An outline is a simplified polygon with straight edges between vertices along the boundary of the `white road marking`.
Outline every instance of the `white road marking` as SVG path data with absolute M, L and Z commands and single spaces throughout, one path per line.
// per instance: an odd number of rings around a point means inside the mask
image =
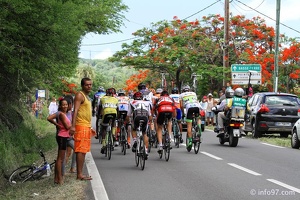
M 208 156 L 217 160 L 224 160 L 222 158 L 218 157 L 206 152 L 201 151 L 200 153 L 201 153 Z
M 95 199 L 96 200 L 109 200 L 108 196 L 103 183 L 99 172 L 96 166 L 93 158 L 90 152 L 89 151 L 86 155 L 86 159 L 85 160 L 87 168 L 89 175 L 91 175 L 92 178 L 91 183 L 92 188 Z
M 261 142 L 261 144 L 262 144 L 274 147 L 281 148 L 285 148 L 285 147 L 274 145 L 266 143 Z
M 233 163 L 226 163 L 229 165 L 236 168 L 251 174 L 256 176 L 260 176 L 262 175 L 258 173 L 251 170 L 238 165 Z
M 276 184 L 288 189 L 294 191 L 298 193 L 300 193 L 300 189 L 294 187 L 287 184 L 281 182 L 274 179 L 266 179 L 269 181 Z

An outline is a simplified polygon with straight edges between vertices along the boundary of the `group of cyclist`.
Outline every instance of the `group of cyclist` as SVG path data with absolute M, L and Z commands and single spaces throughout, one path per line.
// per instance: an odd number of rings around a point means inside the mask
M 102 144 L 101 153 L 105 155 L 106 147 L 106 140 L 105 142 L 106 129 L 110 120 L 112 120 L 112 132 L 116 141 L 119 134 L 119 129 L 115 127 L 121 117 L 127 128 L 130 124 L 132 128 L 131 136 L 133 141 L 132 152 L 136 152 L 136 132 L 138 127 L 141 126 L 144 137 L 143 136 L 146 149 L 146 160 L 148 157 L 149 139 L 147 136 L 146 131 L 149 127 L 151 133 L 156 133 L 156 137 L 158 142 L 158 154 L 163 150 L 162 131 L 165 120 L 168 119 L 167 129 L 170 135 L 170 139 L 172 142 L 172 118 L 176 118 L 179 125 L 180 133 L 178 134 L 182 135 L 182 126 L 181 121 L 184 117 L 187 125 L 187 148 L 192 148 L 192 122 L 193 118 L 197 118 L 198 131 L 198 138 L 201 139 L 201 121 L 199 115 L 201 109 L 202 109 L 195 92 L 192 92 L 189 86 L 184 86 L 182 89 L 182 93 L 180 95 L 178 88 L 173 88 L 170 95 L 168 91 L 158 88 L 156 91 L 148 89 L 144 83 L 140 83 L 138 86 L 138 91 L 133 94 L 133 100 L 127 96 L 124 90 L 118 90 L 118 92 L 113 88 L 108 88 L 105 92 L 103 87 L 100 87 L 98 91 L 94 96 L 92 103 L 93 115 L 102 120 L 101 127 Z M 131 147 L 130 140 L 130 134 L 128 134 L 127 142 L 129 148 Z M 97 130 L 96 138 L 100 137 Z M 95 128 L 99 130 L 100 126 Z M 117 142 L 114 146 L 118 146 Z M 181 144 L 183 141 L 181 138 Z

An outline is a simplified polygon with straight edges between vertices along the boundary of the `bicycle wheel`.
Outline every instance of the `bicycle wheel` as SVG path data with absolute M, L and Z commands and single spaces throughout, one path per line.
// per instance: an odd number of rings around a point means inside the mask
M 153 144 L 152 138 L 152 134 L 150 129 L 148 126 L 146 133 L 148 137 L 149 144 L 148 147 L 148 152 L 150 153 L 151 152 L 151 148 Z
M 200 139 L 201 138 L 197 137 L 197 132 L 193 132 L 193 138 L 194 150 L 195 154 L 198 154 L 200 147 Z
M 144 142 L 143 140 L 143 136 L 141 136 L 140 139 L 139 151 L 140 165 L 141 169 L 144 170 L 145 164 L 145 155 L 146 157 L 145 153 L 146 155 Z
M 174 125 L 173 126 L 173 131 L 174 139 L 175 147 L 179 148 L 180 141 L 179 126 L 177 120 L 175 123 L 173 120 Z
M 34 168 L 33 166 L 22 166 L 20 167 L 12 172 L 12 173 L 9 177 L 9 184 L 11 185 L 15 185 L 23 183 L 32 178 L 33 174 Z
M 100 145 L 102 141 L 102 129 L 101 122 L 102 124 L 102 119 L 100 118 L 98 122 L 99 123 L 98 132 L 98 138 Z
M 165 160 L 168 161 L 170 156 L 170 141 L 168 132 L 166 132 L 164 138 L 165 136 L 164 141 L 164 148 Z
M 121 130 L 121 138 L 120 136 L 121 140 L 121 143 L 123 155 L 126 155 L 127 143 L 127 133 L 125 129 L 124 125 L 122 125 Z
M 112 135 L 111 130 L 108 134 L 107 132 L 108 136 L 107 147 L 107 155 L 109 161 L 111 158 L 111 154 L 113 145 L 112 140 Z
M 139 160 L 140 158 L 138 154 L 139 153 L 138 149 L 140 141 L 139 142 L 139 137 L 136 142 L 137 142 L 137 147 L 135 153 L 135 160 L 137 168 L 139 165 Z

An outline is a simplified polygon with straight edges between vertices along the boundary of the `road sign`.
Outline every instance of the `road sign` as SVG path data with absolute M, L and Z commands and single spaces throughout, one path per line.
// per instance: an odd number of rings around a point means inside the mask
M 233 64 L 232 66 L 231 64 L 231 69 L 232 85 L 246 85 L 249 83 L 249 79 L 250 77 L 250 82 L 252 85 L 257 84 L 261 85 L 261 65 L 259 64 Z

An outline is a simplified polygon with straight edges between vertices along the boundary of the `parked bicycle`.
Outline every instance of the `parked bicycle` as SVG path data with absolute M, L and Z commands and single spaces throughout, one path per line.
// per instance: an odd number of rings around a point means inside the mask
M 41 165 L 37 165 L 35 164 L 22 166 L 13 171 L 9 177 L 9 179 L 8 180 L 10 185 L 15 185 L 23 183 L 30 180 L 37 180 L 45 176 L 50 176 L 51 172 L 54 167 L 56 161 L 55 160 L 51 163 L 48 163 L 43 152 L 41 151 L 40 150 L 40 155 L 43 159 L 43 163 Z
M 192 128 L 192 140 L 195 154 L 198 154 L 200 148 L 201 140 L 201 136 L 199 136 L 198 130 L 199 132 L 199 128 L 197 124 L 197 120 L 193 112 Z M 186 141 L 187 151 L 190 152 L 191 150 L 191 148 L 188 148 L 188 139 L 186 136 Z
M 143 123 L 148 123 L 143 120 L 140 120 L 139 123 L 139 127 L 138 127 L 136 132 L 137 134 L 137 138 L 136 143 L 137 141 L 137 147 L 135 153 L 135 158 L 136 166 L 138 167 L 140 163 L 140 165 L 141 169 L 144 170 L 146 157 L 147 157 L 146 152 L 144 141 L 144 136 L 142 132 L 142 127 Z
M 165 156 L 165 160 L 168 161 L 170 156 L 170 151 L 172 148 L 170 142 L 170 136 L 167 128 L 168 124 L 168 118 L 166 117 L 164 121 L 162 133 L 162 140 L 163 148 L 163 152 L 159 153 L 160 160 L 162 158 L 162 154 L 166 155 Z

